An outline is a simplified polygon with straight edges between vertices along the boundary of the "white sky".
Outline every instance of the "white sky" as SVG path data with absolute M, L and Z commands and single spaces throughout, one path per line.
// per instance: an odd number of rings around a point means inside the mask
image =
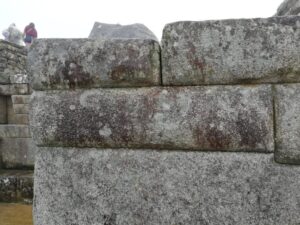
M 30 22 L 34 22 L 40 38 L 87 38 L 93 26 L 95 21 L 106 23 L 118 23 L 123 25 L 135 23 L 142 23 L 152 30 L 160 40 L 163 28 L 166 23 L 185 20 L 192 20 L 196 21 L 207 20 L 238 18 L 270 17 L 275 14 L 276 10 L 283 0 L 146 0 L 78 0 L 1 0 L 0 7 L 0 28 L 1 32 L 12 23 L 15 22 L 18 28 L 23 31 L 24 27 Z

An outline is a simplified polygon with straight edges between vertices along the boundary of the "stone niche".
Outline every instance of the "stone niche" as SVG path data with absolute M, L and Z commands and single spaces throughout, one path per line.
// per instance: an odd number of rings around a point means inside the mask
M 27 52 L 25 48 L 2 40 L 0 42 L 0 149 L 1 161 L 0 163 L 2 168 L 16 169 L 19 168 L 32 168 L 34 164 L 34 155 L 35 149 L 31 137 L 28 115 L 29 109 L 30 90 L 26 72 L 26 64 Z

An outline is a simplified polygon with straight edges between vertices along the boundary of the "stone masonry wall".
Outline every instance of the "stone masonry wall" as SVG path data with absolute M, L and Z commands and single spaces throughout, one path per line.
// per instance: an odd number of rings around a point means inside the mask
M 7 168 L 12 169 L 33 167 L 34 163 L 35 146 L 32 142 L 28 116 L 29 110 L 29 102 L 31 91 L 28 82 L 26 70 L 26 64 L 27 52 L 25 48 L 2 40 L 0 42 L 0 151 L 2 168 Z
M 300 16 L 253 19 L 193 22 L 176 22 L 165 26 L 161 47 L 155 40 L 125 39 L 102 40 L 80 39 L 67 40 L 55 39 L 36 40 L 28 54 L 28 67 L 33 90 L 30 108 L 30 120 L 34 142 L 38 147 L 36 157 L 34 191 L 35 195 L 34 218 L 36 225 L 91 224 L 121 225 L 128 224 L 194 224 L 217 225 L 222 224 L 295 225 L 300 224 L 300 91 Z

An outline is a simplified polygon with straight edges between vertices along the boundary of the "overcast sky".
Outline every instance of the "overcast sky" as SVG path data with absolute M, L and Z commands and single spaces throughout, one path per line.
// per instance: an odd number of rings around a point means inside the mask
M 57 0 L 1 0 L 0 9 L 0 26 L 1 32 L 12 23 L 16 23 L 17 27 L 22 31 L 27 24 L 31 22 L 35 23 L 40 38 L 87 38 L 95 21 L 106 23 L 118 23 L 124 25 L 135 23 L 142 23 L 152 30 L 160 40 L 163 28 L 166 23 L 185 20 L 192 20 L 197 21 L 236 18 L 242 18 L 269 17 L 275 14 L 278 7 L 283 0 L 150 0 L 146 1 L 142 0 Z

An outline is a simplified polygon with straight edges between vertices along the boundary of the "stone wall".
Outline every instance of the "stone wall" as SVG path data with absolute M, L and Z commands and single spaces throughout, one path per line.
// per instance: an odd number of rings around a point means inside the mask
M 0 42 L 0 119 L 0 148 L 2 168 L 16 169 L 17 168 L 32 168 L 34 164 L 35 145 L 33 144 L 30 131 L 28 115 L 29 111 L 29 102 L 31 91 L 26 72 L 26 66 L 27 52 L 25 48 L 2 40 Z
M 300 16 L 254 19 L 194 22 L 179 22 L 166 25 L 163 33 L 162 46 L 152 40 L 97 40 L 83 39 L 65 40 L 53 39 L 37 40 L 32 46 L 28 55 L 29 72 L 34 90 L 31 100 L 30 119 L 34 141 L 38 147 L 35 166 L 35 199 L 34 216 L 36 225 L 73 224 L 228 224 L 294 225 L 300 224 L 299 212 L 300 208 L 300 91 Z

